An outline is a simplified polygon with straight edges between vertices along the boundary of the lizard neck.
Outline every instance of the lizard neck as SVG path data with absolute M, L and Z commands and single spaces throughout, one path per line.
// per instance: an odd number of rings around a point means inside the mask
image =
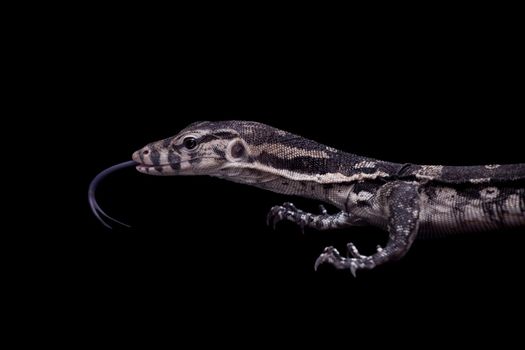
M 295 195 L 327 202 L 342 208 L 346 202 L 352 184 L 362 181 L 369 180 L 375 181 L 382 178 L 386 178 L 397 174 L 402 165 L 373 159 L 341 151 L 305 138 L 266 126 L 262 131 L 247 132 L 243 137 L 249 147 L 249 153 L 246 160 L 234 163 L 229 163 L 215 176 L 239 183 L 243 183 L 274 192 L 289 195 Z
M 227 176 L 216 176 L 230 181 L 249 185 L 269 191 L 282 194 L 298 196 L 316 200 L 331 204 L 343 210 L 352 186 L 350 183 L 320 183 L 316 181 L 297 179 L 292 178 L 288 175 L 286 177 L 273 172 L 264 171 L 256 169 L 239 169 L 235 171 L 230 171 Z
M 398 174 L 401 164 L 381 161 L 341 151 L 289 133 L 280 136 L 279 131 L 274 131 L 272 139 L 263 141 L 259 138 L 255 139 L 245 138 L 249 146 L 249 153 L 246 160 L 236 163 L 230 163 L 226 165 L 222 172 L 233 181 L 251 184 L 257 184 L 258 182 L 273 183 L 277 181 L 305 183 L 325 185 L 356 182 L 366 180 L 375 180 L 381 178 L 386 178 Z M 280 188 L 276 191 L 281 192 Z
M 377 160 L 344 152 L 309 139 L 266 125 L 254 122 L 229 121 L 221 124 L 221 128 L 235 130 L 246 145 L 241 159 L 225 163 L 223 167 L 216 172 L 210 175 L 229 180 L 234 182 L 247 184 L 278 193 L 301 196 L 331 202 L 344 203 L 347 193 L 344 193 L 350 184 L 367 180 L 376 180 L 397 174 L 402 165 Z

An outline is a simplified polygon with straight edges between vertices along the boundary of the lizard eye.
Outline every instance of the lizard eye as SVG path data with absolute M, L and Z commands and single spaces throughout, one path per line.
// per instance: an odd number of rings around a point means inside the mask
M 183 144 L 185 148 L 190 150 L 195 148 L 197 146 L 197 142 L 195 138 L 193 137 L 187 137 L 183 140 Z

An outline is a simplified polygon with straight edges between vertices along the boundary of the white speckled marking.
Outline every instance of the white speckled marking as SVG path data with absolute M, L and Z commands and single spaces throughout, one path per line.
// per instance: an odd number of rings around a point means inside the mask
M 491 170 L 495 169 L 501 166 L 498 164 L 492 164 L 490 165 L 485 165 L 485 168 Z
M 499 194 L 499 190 L 495 187 L 487 187 L 478 192 L 482 199 L 483 198 L 488 199 L 492 199 L 496 198 Z
M 469 181 L 474 184 L 486 183 L 490 182 L 490 178 L 479 178 L 477 179 L 470 179 Z
M 488 199 L 492 199 L 496 198 L 499 194 L 499 189 L 495 187 L 488 187 L 481 190 L 480 193 L 481 198 Z
M 373 194 L 367 191 L 360 191 L 357 195 L 357 199 L 360 201 L 367 201 L 373 197 Z
M 415 176 L 419 179 L 433 179 L 437 178 L 441 175 L 443 168 L 443 166 L 439 165 L 429 165 L 425 166 L 422 166 L 422 168 L 416 172 Z
M 373 161 L 362 161 L 358 163 L 353 166 L 357 169 L 364 168 L 371 168 L 375 167 L 377 163 Z
M 351 191 L 349 194 L 349 198 L 348 198 L 350 202 L 356 204 L 359 202 L 367 201 L 371 199 L 373 197 L 373 193 L 371 193 L 367 191 L 361 191 L 358 193 Z

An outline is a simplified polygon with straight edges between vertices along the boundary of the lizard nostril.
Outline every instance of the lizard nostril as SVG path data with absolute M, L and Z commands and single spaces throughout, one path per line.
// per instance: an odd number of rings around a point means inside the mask
M 144 150 L 143 153 L 143 155 L 148 155 L 149 154 L 149 150 Z

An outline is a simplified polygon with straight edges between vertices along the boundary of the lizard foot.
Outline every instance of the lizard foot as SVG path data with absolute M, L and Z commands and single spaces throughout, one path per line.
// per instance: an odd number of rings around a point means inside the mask
M 314 266 L 314 269 L 317 270 L 320 265 L 327 263 L 333 265 L 337 269 L 349 269 L 354 277 L 356 276 L 356 271 L 358 267 L 357 263 L 357 259 L 349 258 L 345 258 L 341 256 L 339 252 L 335 248 L 331 247 L 326 247 L 323 252 L 317 259 Z
M 270 225 L 275 229 L 277 223 L 283 220 L 288 220 L 293 222 L 299 225 L 304 234 L 304 228 L 314 221 L 313 214 L 311 214 L 303 211 L 295 207 L 296 206 L 292 203 L 287 202 L 280 206 L 276 206 L 272 207 L 267 217 L 267 224 Z M 325 216 L 327 211 L 322 206 L 321 210 Z

